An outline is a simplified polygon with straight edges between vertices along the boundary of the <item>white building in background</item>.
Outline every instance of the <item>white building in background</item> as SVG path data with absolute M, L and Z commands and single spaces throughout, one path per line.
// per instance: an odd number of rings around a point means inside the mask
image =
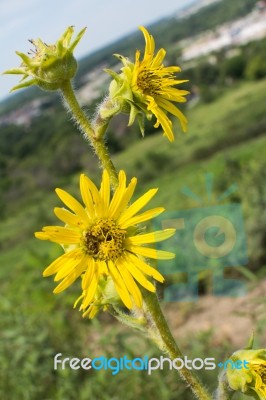
M 180 12 L 180 9 L 176 15 L 177 20 L 178 19 L 185 18 L 191 15 L 196 13 L 202 8 L 218 2 L 223 0 L 198 0 L 188 6 L 183 8 Z
M 242 45 L 251 41 L 261 39 L 266 36 L 266 2 L 260 1 L 254 11 L 243 18 L 222 25 L 212 31 L 208 31 L 196 36 L 196 37 L 184 40 L 180 44 L 183 48 L 182 57 L 184 61 L 188 61 L 198 57 L 206 55 L 210 53 L 232 45 Z

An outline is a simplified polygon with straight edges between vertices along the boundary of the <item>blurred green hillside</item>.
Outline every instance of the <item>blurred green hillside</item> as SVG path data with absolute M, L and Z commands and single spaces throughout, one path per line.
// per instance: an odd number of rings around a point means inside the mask
M 0 288 L 1 292 L 0 347 L 0 398 L 6 400 L 84 400 L 90 398 L 98 400 L 134 399 L 191 400 L 192 396 L 173 371 L 160 371 L 148 376 L 140 371 L 123 371 L 113 377 L 110 371 L 95 371 L 88 375 L 86 371 L 53 371 L 53 356 L 60 352 L 66 357 L 109 356 L 119 357 L 125 354 L 132 358 L 145 355 L 152 357 L 160 354 L 148 341 L 114 322 L 109 316 L 103 315 L 91 322 L 83 320 L 78 311 L 71 308 L 79 292 L 78 284 L 59 296 L 52 295 L 54 284 L 52 280 L 42 278 L 42 270 L 62 252 L 57 246 L 34 239 L 33 233 L 45 225 L 57 223 L 52 208 L 61 204 L 54 192 L 54 187 L 62 187 L 79 198 L 78 185 L 81 170 L 99 182 L 98 161 L 73 125 L 69 115 L 64 112 L 57 96 L 48 96 L 41 114 L 25 126 L 8 125 L 0 127 L 0 187 L 1 193 L 0 206 Z M 214 54 L 219 63 L 210 64 L 207 58 L 197 60 L 194 67 L 185 68 L 181 75 L 190 79 L 187 87 L 192 93 L 190 100 L 183 110 L 189 121 L 189 133 L 183 134 L 178 123 L 174 121 L 175 141 L 172 145 L 150 124 L 146 125 L 147 135 L 143 139 L 135 126 L 124 129 L 128 117 L 116 117 L 111 125 L 107 139 L 117 168 L 126 170 L 128 176 L 138 176 L 137 195 L 152 187 L 160 187 L 153 204 L 162 205 L 169 211 L 196 208 L 197 204 L 181 192 L 185 185 L 201 198 L 204 205 L 209 205 L 205 184 L 205 174 L 213 174 L 212 205 L 234 183 L 238 189 L 220 204 L 241 203 L 247 241 L 248 265 L 228 272 L 228 276 L 240 279 L 254 288 L 265 276 L 266 268 L 265 233 L 266 211 L 266 117 L 265 110 L 266 90 L 265 39 L 240 47 L 237 56 L 228 58 L 225 51 Z M 159 46 L 172 46 L 170 54 L 171 62 L 177 49 L 176 40 L 203 31 L 251 10 L 256 1 L 225 0 L 180 21 L 172 19 L 162 21 L 151 29 Z M 234 351 L 228 339 L 217 347 L 210 331 L 183 340 L 184 351 L 192 357 L 203 357 L 207 354 L 222 360 Z M 126 39 L 83 60 L 80 65 L 77 87 L 81 85 L 83 75 L 103 62 L 110 61 L 109 53 L 125 51 L 133 58 L 136 47 L 143 48 L 139 34 Z M 1 106 L 0 114 L 8 112 L 39 96 L 39 92 L 36 89 L 18 94 Z M 257 321 L 254 317 L 258 345 L 264 346 L 265 319 Z M 201 372 L 202 378 L 214 391 L 217 371 L 211 372 Z M 202 294 L 211 293 L 208 276 L 203 276 L 199 287 Z M 166 286 L 179 280 L 175 274 L 167 276 Z M 85 108 L 92 114 L 97 100 Z M 181 304 L 176 304 L 177 313 L 186 313 Z M 235 396 L 240 400 L 249 398 Z

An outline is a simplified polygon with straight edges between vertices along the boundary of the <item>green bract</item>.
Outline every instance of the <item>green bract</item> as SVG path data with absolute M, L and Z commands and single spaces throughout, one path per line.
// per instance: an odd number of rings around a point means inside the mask
M 86 28 L 82 29 L 74 40 L 71 42 L 72 37 L 75 29 L 71 26 L 69 26 L 60 38 L 55 44 L 48 45 L 40 39 L 29 41 L 36 47 L 32 52 L 33 58 L 21 52 L 16 52 L 22 60 L 21 67 L 8 70 L 3 73 L 8 74 L 18 74 L 23 75 L 20 84 L 15 86 L 10 90 L 12 91 L 34 85 L 38 86 L 45 90 L 56 90 L 62 87 L 65 82 L 71 80 L 74 76 L 77 70 L 77 62 L 73 55 L 74 50 L 85 32 Z
M 105 72 L 109 73 L 113 79 L 110 84 L 109 89 L 109 97 L 113 107 L 107 108 L 101 107 L 100 112 L 102 118 L 104 119 L 121 112 L 124 113 L 129 114 L 129 119 L 128 126 L 131 126 L 134 122 L 136 118 L 138 122 L 142 135 L 144 135 L 144 114 L 148 120 L 151 120 L 152 115 L 143 104 L 143 100 L 141 96 L 137 96 L 133 94 L 132 89 L 130 85 L 130 76 L 132 73 L 134 68 L 134 64 L 124 57 L 120 55 L 114 54 L 125 66 L 120 70 L 123 71 L 119 74 L 109 69 L 105 69 Z
M 229 385 L 233 390 L 241 392 L 251 396 L 256 399 L 262 400 L 266 400 L 266 349 L 262 349 L 256 350 L 249 349 L 245 350 L 240 350 L 236 352 L 231 356 L 231 360 L 235 363 L 239 360 L 243 362 L 245 361 L 248 363 L 248 367 L 239 369 L 233 367 L 228 364 L 227 373 L 227 377 Z

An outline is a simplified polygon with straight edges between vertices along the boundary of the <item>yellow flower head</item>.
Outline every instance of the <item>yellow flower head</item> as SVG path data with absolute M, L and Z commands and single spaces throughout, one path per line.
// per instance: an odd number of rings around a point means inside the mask
M 55 44 L 49 45 L 45 43 L 40 39 L 29 41 L 34 45 L 35 49 L 32 52 L 32 57 L 17 51 L 16 53 L 22 60 L 21 67 L 8 70 L 3 73 L 8 74 L 18 74 L 22 75 L 22 83 L 12 88 L 12 91 L 33 85 L 37 85 L 43 89 L 48 90 L 56 90 L 60 88 L 64 82 L 73 78 L 77 69 L 77 62 L 73 55 L 74 50 L 85 32 L 86 28 L 80 31 L 76 38 L 70 43 L 75 29 L 70 25 Z M 30 78 L 29 81 L 25 79 Z
M 266 400 L 266 349 L 262 349 L 256 350 L 249 349 L 247 350 L 240 350 L 234 353 L 231 358 L 234 363 L 239 360 L 248 362 L 247 368 L 243 368 L 239 369 L 229 367 L 227 370 L 227 376 L 229 385 L 233 390 L 240 391 L 246 394 L 251 396 L 256 395 L 258 399 L 262 400 Z
M 172 103 L 177 102 L 182 103 L 186 101 L 185 95 L 189 93 L 187 90 L 182 90 L 175 88 L 175 86 L 188 80 L 176 80 L 175 73 L 181 71 L 180 67 L 176 66 L 164 67 L 163 62 L 166 52 L 162 47 L 155 56 L 155 43 L 153 38 L 144 27 L 140 27 L 145 39 L 146 45 L 144 55 L 142 61 L 140 58 L 140 51 L 136 50 L 135 63 L 130 62 L 126 57 L 116 55 L 124 65 L 119 75 L 110 70 L 106 70 L 114 79 L 111 83 L 109 91 L 110 96 L 117 108 L 115 111 L 121 110 L 130 114 L 129 125 L 132 125 L 137 116 L 142 133 L 144 132 L 142 119 L 143 113 L 150 120 L 154 115 L 157 120 L 155 127 L 158 128 L 160 124 L 169 141 L 174 142 L 172 123 L 166 114 L 171 113 L 178 118 L 181 124 L 183 131 L 186 131 L 187 125 L 187 120 L 183 113 Z M 103 110 L 102 117 L 108 117 L 111 111 L 109 110 Z
M 151 277 L 160 282 L 164 280 L 161 274 L 147 263 L 146 258 L 157 259 L 171 259 L 176 255 L 172 253 L 144 246 L 144 245 L 165 240 L 174 234 L 175 229 L 167 229 L 150 233 L 140 233 L 138 224 L 150 220 L 164 211 L 161 207 L 138 213 L 151 200 L 156 193 L 158 189 L 151 189 L 129 206 L 138 179 L 133 178 L 127 186 L 125 171 L 119 171 L 119 184 L 111 199 L 110 190 L 110 178 L 106 169 L 103 173 L 101 186 L 99 190 L 89 178 L 82 174 L 80 178 L 80 190 L 84 206 L 64 190 L 56 189 L 56 193 L 69 209 L 61 208 L 55 208 L 54 212 L 59 219 L 64 222 L 66 226 L 45 226 L 42 231 L 35 234 L 38 239 L 47 240 L 63 245 L 65 253 L 49 265 L 44 272 L 44 276 L 55 275 L 54 281 L 61 281 L 58 286 L 54 289 L 54 293 L 59 293 L 71 285 L 81 275 L 82 283 L 81 308 L 84 312 L 88 311 L 90 317 L 98 311 L 94 307 L 105 305 L 113 297 L 118 295 L 129 310 L 135 305 L 140 308 L 142 304 L 142 295 L 137 283 L 153 293 L 155 289 L 153 283 L 147 278 Z

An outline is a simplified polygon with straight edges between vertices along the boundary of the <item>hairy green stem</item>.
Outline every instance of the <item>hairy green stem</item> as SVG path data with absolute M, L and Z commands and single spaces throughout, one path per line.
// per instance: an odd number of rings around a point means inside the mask
M 79 104 L 77 100 L 73 89 L 70 81 L 68 81 L 61 87 L 61 91 L 68 108 L 79 127 L 91 144 L 94 150 L 100 161 L 103 168 L 107 170 L 110 176 L 112 186 L 116 188 L 118 181 L 118 176 L 115 168 L 110 158 L 108 150 L 103 141 L 103 137 L 97 137 L 93 128 L 91 124 Z
M 94 132 L 95 130 L 95 136 L 99 139 L 103 138 L 108 127 L 109 123 L 113 116 L 113 114 L 108 115 L 106 118 L 103 118 L 101 114 L 103 109 L 109 108 L 111 109 L 113 105 L 109 98 L 105 98 L 100 105 L 97 111 L 97 113 L 93 122 Z
M 215 400 L 231 400 L 235 392 L 232 390 L 230 390 L 227 379 L 225 370 L 220 374 L 219 379 L 219 383 L 218 388 L 216 394 Z
M 172 359 L 179 358 L 184 359 L 183 355 L 175 341 L 170 330 L 163 314 L 156 294 L 143 290 L 143 296 L 149 315 L 150 313 L 151 323 L 155 325 L 157 332 L 156 342 L 160 349 L 167 352 Z M 193 372 L 185 367 L 182 367 L 179 371 L 181 378 L 186 381 L 197 398 L 201 400 L 211 400 L 212 398 L 199 379 Z

